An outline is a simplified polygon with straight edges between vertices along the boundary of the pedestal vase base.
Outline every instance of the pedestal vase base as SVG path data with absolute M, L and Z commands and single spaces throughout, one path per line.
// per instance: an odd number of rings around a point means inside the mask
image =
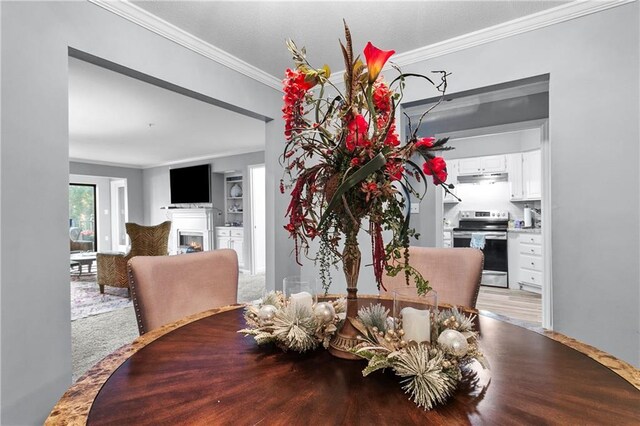
M 344 335 L 339 332 L 333 337 L 330 343 L 328 351 L 334 356 L 339 358 L 351 360 L 358 360 L 362 358 L 352 353 L 351 350 L 354 347 L 359 343 L 358 339 L 354 336 L 350 336 Z

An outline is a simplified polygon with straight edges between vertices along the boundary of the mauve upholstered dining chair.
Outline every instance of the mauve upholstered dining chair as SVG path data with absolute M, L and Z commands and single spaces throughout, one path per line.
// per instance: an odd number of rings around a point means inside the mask
M 236 252 L 231 249 L 220 249 L 212 251 L 160 257 L 137 256 L 129 261 L 128 266 L 129 283 L 134 304 L 140 335 L 190 315 L 212 309 L 237 303 L 238 277 L 238 261 Z
M 171 228 L 171 221 L 166 221 L 158 225 L 152 226 L 146 226 L 130 223 L 125 223 L 126 231 L 131 241 L 131 248 L 128 254 L 116 253 L 97 253 L 97 283 L 100 289 L 100 293 L 104 293 L 104 285 L 121 288 L 129 288 L 129 283 L 127 272 L 127 262 L 135 256 L 167 256 L 169 235 Z
M 409 264 L 420 272 L 425 279 L 429 280 L 431 286 L 437 293 L 438 304 L 447 304 L 475 308 L 481 279 L 484 260 L 484 255 L 481 250 L 473 248 L 431 248 L 413 246 L 409 248 Z M 380 288 L 380 294 L 387 294 L 392 296 L 395 289 L 406 287 L 405 275 L 401 272 L 395 277 L 384 276 L 382 280 L 387 290 Z M 414 283 L 410 280 L 410 285 L 415 289 Z

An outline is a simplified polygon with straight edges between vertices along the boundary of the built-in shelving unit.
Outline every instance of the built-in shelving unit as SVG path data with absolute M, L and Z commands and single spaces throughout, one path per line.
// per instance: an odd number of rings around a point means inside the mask
M 244 194 L 243 179 L 242 175 L 225 176 L 225 225 L 227 226 L 242 227 L 244 220 L 244 210 L 243 199 Z

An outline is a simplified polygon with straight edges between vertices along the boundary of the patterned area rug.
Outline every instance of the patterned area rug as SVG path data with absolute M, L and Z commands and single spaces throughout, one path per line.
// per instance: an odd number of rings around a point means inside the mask
M 71 321 L 120 309 L 128 306 L 132 306 L 132 302 L 128 296 L 127 289 L 116 288 L 105 286 L 105 294 L 100 294 L 98 286 L 95 281 L 95 275 L 89 275 L 78 277 L 72 277 L 71 283 Z

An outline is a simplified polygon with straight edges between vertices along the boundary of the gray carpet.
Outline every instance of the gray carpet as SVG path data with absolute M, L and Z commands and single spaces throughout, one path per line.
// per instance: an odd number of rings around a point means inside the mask
M 73 383 L 91 367 L 107 355 L 125 344 L 129 344 L 139 336 L 133 308 L 131 306 L 72 321 L 72 349 Z M 250 275 L 240 274 L 238 288 L 238 302 L 242 303 L 251 301 L 262 297 L 265 286 L 265 275 Z

